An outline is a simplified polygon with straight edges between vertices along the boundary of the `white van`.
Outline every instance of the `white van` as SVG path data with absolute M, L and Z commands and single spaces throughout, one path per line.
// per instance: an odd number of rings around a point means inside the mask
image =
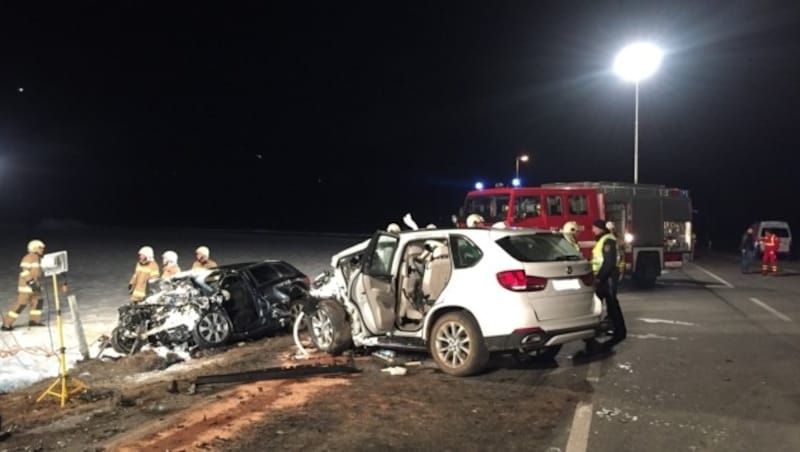
M 790 227 L 787 221 L 761 221 L 752 225 L 754 236 L 757 240 L 764 237 L 768 231 L 770 231 L 780 238 L 779 254 L 783 255 L 787 255 L 790 253 L 792 236 Z M 761 251 L 760 246 L 757 243 L 757 245 L 759 256 Z

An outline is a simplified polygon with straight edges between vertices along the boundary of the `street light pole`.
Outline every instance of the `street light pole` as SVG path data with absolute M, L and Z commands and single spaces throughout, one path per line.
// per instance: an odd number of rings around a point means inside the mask
M 525 162 L 529 161 L 529 156 L 526 154 L 522 155 L 520 155 L 516 157 L 515 175 L 515 179 L 519 180 L 519 167 L 520 161 Z
M 639 102 L 639 85 L 641 81 L 653 75 L 660 65 L 662 58 L 662 52 L 655 45 L 644 42 L 640 42 L 628 46 L 622 49 L 617 55 L 614 62 L 614 70 L 623 80 L 635 82 L 635 110 L 634 133 L 634 184 L 638 184 L 638 172 L 639 158 L 638 154 Z
M 637 80 L 635 84 L 635 121 L 634 144 L 634 184 L 638 184 L 638 142 L 639 114 L 639 81 Z

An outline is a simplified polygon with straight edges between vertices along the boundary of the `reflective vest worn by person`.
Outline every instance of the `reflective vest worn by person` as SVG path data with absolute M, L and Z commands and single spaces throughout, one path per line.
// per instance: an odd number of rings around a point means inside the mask
M 131 293 L 130 301 L 137 303 L 145 299 L 147 292 L 147 285 L 149 280 L 159 278 L 159 268 L 157 263 L 153 259 L 153 251 L 151 247 L 146 246 L 139 249 L 139 258 L 129 284 L 129 289 Z
M 764 248 L 762 259 L 762 273 L 765 274 L 771 269 L 773 273 L 777 273 L 777 255 L 780 244 L 780 239 L 775 234 L 770 232 L 763 240 L 763 250 Z
M 615 236 L 610 233 L 606 233 L 597 241 L 592 251 L 592 271 L 596 277 L 603 263 L 603 246 L 608 239 L 612 240 L 616 243 L 617 241 Z M 617 259 L 615 266 L 624 270 L 624 259 L 617 252 Z
M 43 326 L 40 320 L 42 314 L 41 307 L 41 280 L 42 272 L 40 263 L 45 247 L 44 243 L 39 240 L 31 240 L 28 245 L 28 252 L 22 259 L 20 263 L 20 271 L 18 279 L 17 298 L 15 305 L 10 309 L 3 321 L 3 330 L 10 330 L 21 312 L 25 309 L 26 306 L 30 308 L 29 315 L 29 326 Z

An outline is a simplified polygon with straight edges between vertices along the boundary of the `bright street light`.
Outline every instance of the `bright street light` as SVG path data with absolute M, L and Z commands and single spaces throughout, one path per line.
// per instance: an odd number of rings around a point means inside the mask
M 624 80 L 635 83 L 635 120 L 634 143 L 634 183 L 638 185 L 638 126 L 639 96 L 639 82 L 653 75 L 659 67 L 661 63 L 663 55 L 662 51 L 656 46 L 650 43 L 644 42 L 639 42 L 630 45 L 622 49 L 617 55 L 614 61 L 613 68 L 615 73 Z
M 517 157 L 516 158 L 516 166 L 515 179 L 519 179 L 519 166 L 520 162 L 528 162 L 530 157 L 526 154 Z

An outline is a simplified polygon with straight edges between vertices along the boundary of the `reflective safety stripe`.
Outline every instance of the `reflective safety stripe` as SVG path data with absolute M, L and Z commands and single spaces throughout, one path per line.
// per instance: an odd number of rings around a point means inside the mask
M 42 310 L 31 310 L 29 313 L 29 315 L 34 316 L 41 316 L 42 314 Z
M 34 268 L 38 268 L 40 267 L 40 263 L 34 262 L 22 262 L 20 265 L 20 267 L 30 269 Z
M 19 314 L 17 312 L 13 311 L 9 311 L 8 314 L 9 317 L 14 319 L 18 318 Z
M 33 293 L 33 289 L 27 286 L 18 286 L 18 292 L 21 293 Z
M 135 297 L 142 297 L 146 295 L 146 292 L 144 291 L 134 291 L 132 295 Z
M 29 275 L 31 271 L 25 270 L 20 273 L 20 277 L 25 277 Z

